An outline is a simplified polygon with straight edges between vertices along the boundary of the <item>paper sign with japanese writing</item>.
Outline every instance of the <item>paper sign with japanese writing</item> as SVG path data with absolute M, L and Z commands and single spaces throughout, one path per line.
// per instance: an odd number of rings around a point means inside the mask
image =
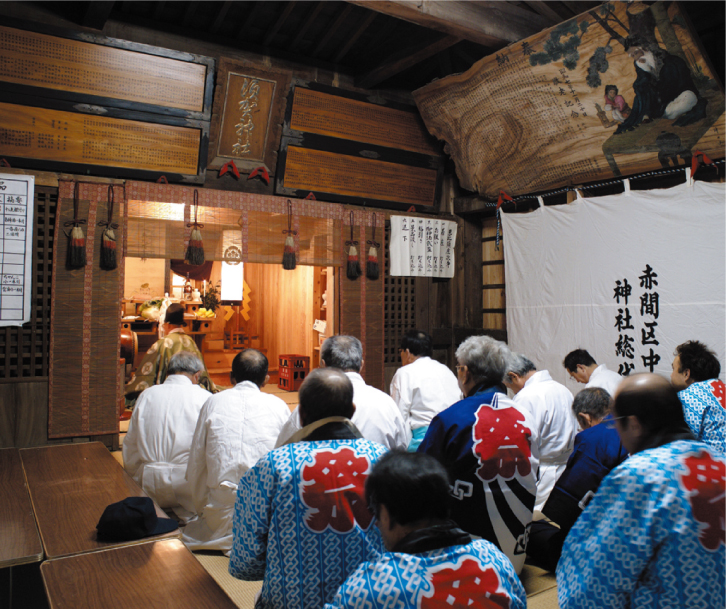
M 34 176 L 24 175 L 0 174 L 0 326 L 18 326 L 30 320 L 31 314 L 32 279 L 33 223 L 34 201 Z
M 391 216 L 390 276 L 412 276 L 450 278 L 454 276 L 454 249 L 457 231 L 457 222 L 432 218 L 398 216 Z

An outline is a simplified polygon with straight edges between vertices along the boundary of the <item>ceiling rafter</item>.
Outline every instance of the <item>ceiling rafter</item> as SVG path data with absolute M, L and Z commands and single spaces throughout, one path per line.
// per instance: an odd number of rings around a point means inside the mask
M 421 62 L 458 43 L 461 39 L 455 36 L 445 36 L 437 41 L 396 56 L 395 58 L 391 58 L 381 65 L 356 79 L 356 86 L 363 88 L 370 89 L 397 74 Z
M 341 61 L 358 39 L 372 23 L 378 14 L 373 11 L 368 11 L 368 14 L 359 26 L 354 34 L 348 37 L 347 42 L 335 57 L 334 62 L 337 63 Z
M 81 21 L 81 26 L 92 28 L 98 30 L 102 30 L 114 7 L 115 3 L 114 1 L 107 1 L 105 2 L 89 2 L 84 15 Z
M 303 25 L 299 29 L 292 43 L 289 48 L 292 51 L 296 50 L 299 46 L 305 35 L 311 26 L 316 20 L 318 15 L 324 6 L 325 5 L 324 0 L 319 0 L 315 5 L 309 14 Z
M 225 21 L 229 10 L 233 4 L 233 0 L 225 0 L 213 24 L 210 29 L 210 33 L 216 33 L 220 30 L 222 25 Z
M 268 32 L 264 39 L 263 44 L 265 47 L 269 46 L 290 15 L 297 3 L 297 0 L 289 0 L 284 9 L 273 26 Z
M 415 24 L 487 46 L 499 47 L 528 37 L 552 25 L 556 22 L 531 11 L 503 2 L 469 2 L 461 0 L 346 0 L 350 3 L 365 7 Z
M 313 58 L 317 57 L 333 35 L 341 26 L 350 13 L 353 7 L 351 4 L 348 4 L 339 14 L 332 24 L 328 28 L 326 33 L 320 41 L 311 55 Z

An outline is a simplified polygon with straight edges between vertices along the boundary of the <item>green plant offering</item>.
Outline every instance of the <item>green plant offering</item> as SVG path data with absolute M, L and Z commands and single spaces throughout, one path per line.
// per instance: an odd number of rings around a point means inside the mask
M 219 295 L 220 293 L 218 287 L 210 283 L 206 294 L 202 298 L 202 303 L 204 308 L 211 311 L 215 311 L 220 306 L 221 302 Z

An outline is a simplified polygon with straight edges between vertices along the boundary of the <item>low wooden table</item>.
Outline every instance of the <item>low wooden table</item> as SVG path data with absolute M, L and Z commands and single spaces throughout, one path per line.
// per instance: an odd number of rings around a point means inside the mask
M 188 549 L 178 540 L 166 540 L 145 543 L 46 561 L 40 566 L 49 604 L 51 609 L 82 607 L 89 609 L 105 609 L 109 607 L 156 609 L 237 609 L 237 607 Z
M 2 494 L 0 501 L 0 521 L 2 525 L 0 537 L 0 568 L 37 562 L 43 559 L 43 551 L 27 487 L 25 475 L 18 449 L 14 448 L 0 449 L 0 487 Z
M 152 540 L 179 537 L 179 529 L 163 535 L 122 542 L 105 542 L 96 540 L 96 526 L 106 506 L 132 496 L 147 496 L 144 492 L 124 470 L 101 442 L 69 444 L 19 450 L 27 479 L 30 495 L 46 557 L 50 559 L 119 546 L 142 543 Z M 156 505 L 157 514 L 161 519 L 168 516 Z

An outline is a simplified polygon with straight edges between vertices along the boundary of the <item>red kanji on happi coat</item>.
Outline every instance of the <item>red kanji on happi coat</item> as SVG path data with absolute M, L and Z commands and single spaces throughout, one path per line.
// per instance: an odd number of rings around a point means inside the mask
M 370 460 L 365 456 L 359 456 L 353 448 L 344 447 L 336 450 L 330 449 L 323 449 L 313 453 L 313 463 L 305 465 L 302 470 L 301 500 L 308 509 L 304 518 L 305 524 L 314 532 L 322 532 L 328 527 L 339 533 L 346 533 L 352 530 L 356 524 L 364 530 L 369 529 L 373 517 L 366 505 L 364 498 L 364 484 L 370 470 Z
M 705 549 L 713 551 L 717 550 L 724 542 L 725 528 L 724 530 L 726 483 L 726 464 L 722 461 L 713 459 L 707 452 L 702 450 L 697 456 L 686 457 L 684 464 L 689 472 L 680 478 L 684 488 L 690 492 L 689 499 L 695 521 L 701 522 L 699 540 Z
M 479 562 L 470 558 L 465 558 L 459 565 L 434 571 L 430 577 L 431 589 L 420 597 L 420 609 L 448 609 L 452 607 L 476 607 L 480 609 L 508 609 L 510 605 L 510 598 L 501 587 L 499 578 L 494 568 L 483 568 Z
M 726 386 L 723 381 L 718 380 L 714 380 L 710 382 L 711 389 L 714 396 L 718 401 L 722 407 L 726 408 Z
M 512 479 L 517 471 L 521 477 L 531 473 L 531 446 L 530 442 L 531 430 L 524 425 L 525 416 L 513 407 L 498 409 L 491 407 L 496 405 L 496 400 L 491 406 L 484 404 L 478 408 L 475 416 L 476 420 L 473 430 L 474 441 L 473 450 L 480 463 L 477 475 L 483 482 L 489 482 L 499 476 L 505 479 Z

